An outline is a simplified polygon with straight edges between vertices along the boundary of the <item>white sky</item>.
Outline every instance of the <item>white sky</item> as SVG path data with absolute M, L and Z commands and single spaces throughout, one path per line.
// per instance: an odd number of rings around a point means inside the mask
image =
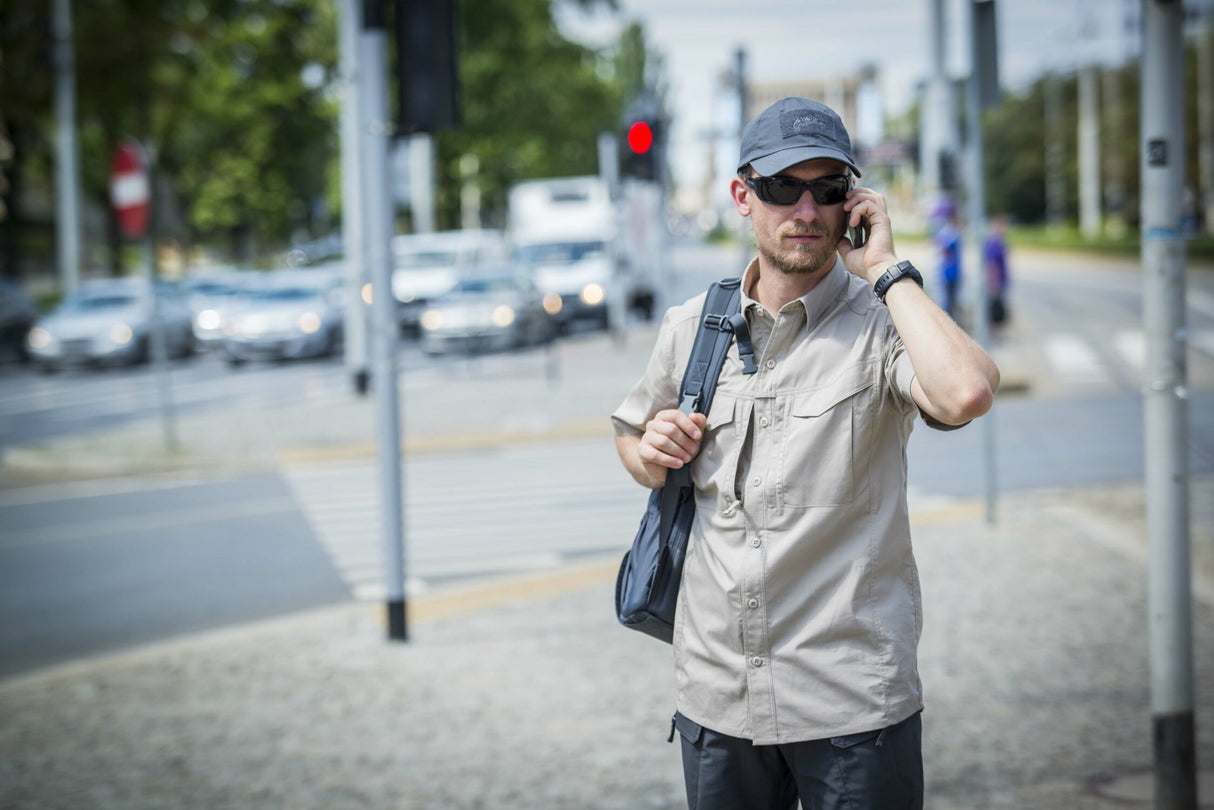
M 668 103 L 675 118 L 671 139 L 670 158 L 677 185 L 696 186 L 706 177 L 709 149 L 704 133 L 737 121 L 733 96 L 723 88 L 722 75 L 732 68 L 736 49 L 745 48 L 750 82 L 767 82 L 852 76 L 865 64 L 877 65 L 883 105 L 889 115 L 904 113 L 913 101 L 916 85 L 926 77 L 930 60 L 928 30 L 931 0 L 870 0 L 863 4 L 813 0 L 618 0 L 620 13 L 587 15 L 569 4 L 558 7 L 560 25 L 567 35 L 590 44 L 613 43 L 623 20 L 642 21 L 650 49 L 664 56 Z M 998 0 L 999 69 L 1004 88 L 1021 89 L 1047 70 L 1072 71 L 1086 60 L 1120 64 L 1136 52 L 1139 0 Z M 947 71 L 956 78 L 968 73 L 968 0 L 943 0 L 948 27 L 945 39 Z M 1187 0 L 1186 4 L 1211 6 L 1214 0 Z

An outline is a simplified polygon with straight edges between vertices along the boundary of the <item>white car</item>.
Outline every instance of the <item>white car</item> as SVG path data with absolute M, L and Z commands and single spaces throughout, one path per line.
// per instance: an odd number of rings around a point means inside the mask
M 75 295 L 66 300 L 52 312 L 35 323 L 26 337 L 26 350 L 31 360 L 47 371 L 70 365 L 122 365 L 142 362 L 150 358 L 153 305 L 150 285 L 142 279 L 125 278 L 84 281 Z M 180 289 L 174 284 L 159 281 L 156 285 L 158 311 L 169 357 L 187 357 L 193 350 L 191 315 Z
M 341 346 L 344 334 L 342 278 L 338 275 L 315 271 L 278 271 L 269 275 L 264 282 L 250 289 L 242 305 L 226 313 L 223 318 L 223 351 L 229 363 L 235 365 L 254 359 L 286 360 L 333 355 Z
M 246 298 L 258 275 L 252 272 L 231 271 L 221 274 L 197 276 L 185 280 L 184 284 L 192 317 L 192 329 L 196 347 L 203 350 L 217 349 L 222 346 L 224 317 L 229 313 L 244 306 Z
M 481 265 L 497 263 L 505 259 L 508 252 L 505 234 L 500 230 L 484 229 L 480 230 L 461 230 L 422 234 L 398 235 L 392 239 L 393 269 L 391 284 L 397 302 L 401 330 L 408 335 L 418 335 L 421 314 L 432 302 L 452 289 L 461 276 Z

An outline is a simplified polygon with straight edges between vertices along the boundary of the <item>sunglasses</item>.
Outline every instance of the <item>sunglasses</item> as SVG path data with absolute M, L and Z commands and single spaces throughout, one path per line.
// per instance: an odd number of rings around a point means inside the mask
M 847 192 L 852 188 L 851 178 L 846 175 L 832 175 L 808 181 L 803 181 L 789 177 L 747 176 L 745 181 L 761 200 L 767 203 L 782 206 L 794 205 L 799 201 L 804 192 L 808 190 L 817 205 L 836 205 L 845 201 Z

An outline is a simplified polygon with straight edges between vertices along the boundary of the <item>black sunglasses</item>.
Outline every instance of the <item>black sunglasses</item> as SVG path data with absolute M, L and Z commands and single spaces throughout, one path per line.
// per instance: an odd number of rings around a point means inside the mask
M 844 202 L 852 184 L 849 175 L 832 175 L 808 181 L 803 181 L 789 177 L 746 176 L 745 181 L 761 200 L 770 204 L 785 206 L 797 204 L 804 192 L 808 190 L 817 205 L 836 205 Z

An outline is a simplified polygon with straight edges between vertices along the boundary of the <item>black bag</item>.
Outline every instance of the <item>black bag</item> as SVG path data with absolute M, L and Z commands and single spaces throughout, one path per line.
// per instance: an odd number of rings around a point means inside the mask
M 695 495 L 690 465 L 668 471 L 665 486 L 652 491 L 632 547 L 624 556 L 617 579 L 615 601 L 617 616 L 621 624 L 667 642 L 672 642 L 674 617 L 689 533 L 695 514 Z M 745 374 L 756 372 L 747 323 L 740 311 L 740 279 L 732 278 L 714 283 L 709 289 L 680 391 L 679 409 L 687 413 L 708 413 L 717 381 L 732 339 L 736 336 Z

